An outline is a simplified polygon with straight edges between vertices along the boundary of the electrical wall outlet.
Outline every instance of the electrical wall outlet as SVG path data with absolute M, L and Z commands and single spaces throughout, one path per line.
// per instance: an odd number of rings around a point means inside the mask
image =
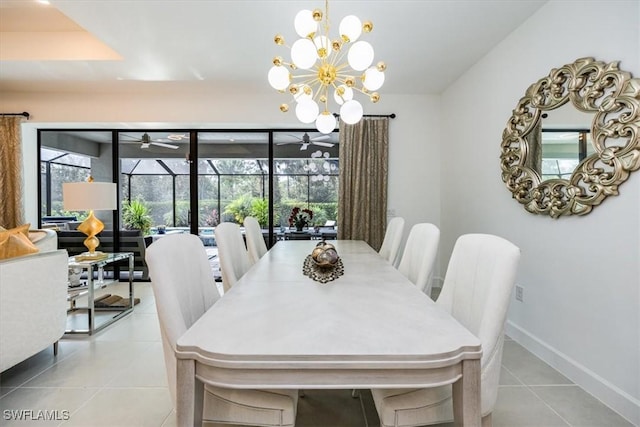
M 518 285 L 516 285 L 515 288 L 516 293 L 515 294 L 515 299 L 518 301 L 523 302 L 523 296 L 524 290 L 522 286 Z
M 396 210 L 392 208 L 391 208 L 387 210 L 387 216 L 391 217 L 395 217 L 396 215 Z

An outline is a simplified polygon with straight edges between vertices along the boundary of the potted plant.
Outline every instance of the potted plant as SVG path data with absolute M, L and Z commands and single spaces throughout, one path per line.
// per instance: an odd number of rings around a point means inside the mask
M 296 226 L 296 231 L 302 231 L 305 226 L 308 226 L 313 218 L 313 212 L 308 209 L 301 209 L 298 207 L 294 207 L 291 212 L 289 219 L 289 226 Z
M 122 218 L 125 229 L 134 230 L 141 230 L 142 235 L 149 235 L 152 222 L 152 219 L 149 213 L 149 208 L 145 205 L 143 200 L 139 199 L 128 201 L 123 202 Z

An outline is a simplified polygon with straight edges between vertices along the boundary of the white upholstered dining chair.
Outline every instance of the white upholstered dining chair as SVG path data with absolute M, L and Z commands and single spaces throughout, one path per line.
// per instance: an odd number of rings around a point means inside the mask
M 220 298 L 202 241 L 196 236 L 188 233 L 168 236 L 153 243 L 146 251 L 146 261 L 150 270 L 151 284 L 154 293 L 161 333 L 168 381 L 173 404 L 176 405 L 176 364 L 175 349 L 178 338 Z M 229 389 L 205 385 L 204 390 L 203 421 L 219 424 L 234 424 L 264 426 L 294 426 L 298 395 L 297 390 L 247 390 Z
M 262 230 L 256 218 L 250 216 L 246 216 L 243 222 L 245 230 L 246 246 L 252 263 L 257 262 L 267 251 L 267 247 L 263 237 Z
M 394 217 L 388 222 L 383 242 L 378 253 L 393 265 L 397 266 L 398 255 L 401 244 L 405 222 L 404 218 L 400 217 Z
M 398 266 L 398 270 L 420 289 L 430 297 L 432 285 L 432 275 L 439 244 L 440 230 L 435 225 L 428 223 L 420 223 L 413 226 L 410 230 L 400 262 Z
M 252 265 L 238 224 L 227 222 L 223 222 L 215 227 L 214 232 L 217 247 L 223 286 L 225 293 L 249 270 Z
M 482 343 L 481 374 L 481 410 L 483 427 L 491 425 L 491 414 L 496 404 L 504 338 L 504 325 L 520 257 L 520 249 L 501 237 L 483 234 L 468 234 L 459 237 L 454 247 L 447 270 L 442 290 L 436 304 L 448 312 L 470 331 L 478 337 Z M 373 389 L 372 393 L 382 427 L 420 426 L 447 422 L 453 420 L 452 385 L 446 385 L 441 387 L 418 389 Z

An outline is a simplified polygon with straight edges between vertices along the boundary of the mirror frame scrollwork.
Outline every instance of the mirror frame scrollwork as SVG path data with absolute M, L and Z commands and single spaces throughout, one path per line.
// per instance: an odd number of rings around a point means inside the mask
M 548 76 L 531 85 L 518 103 L 503 132 L 500 157 L 502 174 L 502 179 L 513 196 L 528 212 L 546 215 L 556 218 L 565 215 L 585 215 L 608 196 L 617 195 L 619 185 L 626 181 L 631 172 L 640 168 L 640 79 L 631 77 L 631 73 L 619 70 L 617 62 L 605 63 L 590 57 L 578 59 L 573 63 L 551 70 Z M 527 137 L 540 122 L 543 112 L 555 109 L 569 102 L 577 109 L 594 115 L 590 130 L 595 152 L 581 161 L 568 179 L 550 179 L 542 181 L 539 172 L 526 165 L 530 150 Z

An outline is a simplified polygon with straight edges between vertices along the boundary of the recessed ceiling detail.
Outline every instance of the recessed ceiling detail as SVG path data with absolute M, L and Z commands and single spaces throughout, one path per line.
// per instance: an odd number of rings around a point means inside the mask
M 122 60 L 120 55 L 52 6 L 31 2 L 3 1 L 0 16 L 0 61 L 35 61 L 58 60 Z

